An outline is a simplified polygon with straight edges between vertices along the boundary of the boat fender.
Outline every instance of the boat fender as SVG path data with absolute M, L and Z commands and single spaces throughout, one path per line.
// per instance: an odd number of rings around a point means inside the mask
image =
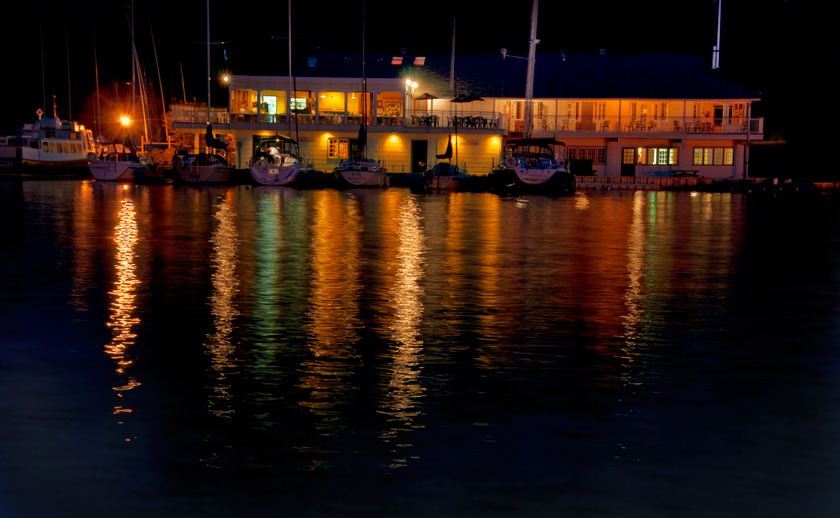
M 182 165 L 180 157 L 178 155 L 174 155 L 176 156 L 173 156 L 171 164 L 173 169 L 175 169 L 182 166 L 180 165 Z
M 510 156 L 505 159 L 505 163 L 506 167 L 511 168 L 513 168 L 516 164 L 516 160 L 514 157 Z
M 88 162 L 92 162 L 96 161 L 96 154 L 91 152 L 87 154 L 87 158 Z

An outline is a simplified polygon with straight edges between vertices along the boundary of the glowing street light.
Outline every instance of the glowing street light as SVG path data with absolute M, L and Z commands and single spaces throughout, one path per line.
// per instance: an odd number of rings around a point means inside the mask
M 123 127 L 128 128 L 132 123 L 132 122 L 131 118 L 127 115 L 121 115 L 119 121 L 120 119 L 120 123 Z

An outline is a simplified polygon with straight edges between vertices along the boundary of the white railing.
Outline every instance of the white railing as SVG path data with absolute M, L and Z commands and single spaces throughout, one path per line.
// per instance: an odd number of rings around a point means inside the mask
M 208 111 L 206 106 L 196 105 L 171 105 L 172 119 L 173 123 L 204 123 L 208 122 Z M 209 115 L 211 124 L 227 124 L 231 121 L 227 110 L 223 108 L 211 108 Z
M 656 133 L 665 134 L 697 134 L 746 135 L 748 131 L 752 134 L 763 134 L 763 118 L 755 118 L 748 120 L 744 118 L 719 119 L 709 118 L 673 117 L 660 118 L 650 117 L 621 117 L 587 118 L 571 116 L 548 116 L 535 116 L 532 130 L 534 134 L 547 133 L 598 133 L 602 132 L 644 134 Z M 512 120 L 506 117 L 503 122 L 503 127 L 514 133 L 524 132 L 524 124 L 522 120 Z

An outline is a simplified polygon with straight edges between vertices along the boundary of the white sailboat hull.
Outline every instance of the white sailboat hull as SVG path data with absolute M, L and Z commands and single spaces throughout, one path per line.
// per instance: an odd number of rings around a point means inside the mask
M 145 165 L 129 161 L 99 161 L 93 162 L 89 165 L 91 174 L 96 180 L 109 181 L 133 181 L 142 178 L 148 169 Z
M 353 186 L 360 187 L 380 187 L 387 186 L 388 180 L 388 176 L 386 172 L 382 171 L 373 171 L 348 169 L 350 170 L 341 170 L 339 173 L 343 180 Z
M 261 185 L 272 185 L 283 186 L 293 184 L 297 178 L 300 171 L 300 165 L 297 163 L 289 166 L 285 166 L 273 164 L 256 164 L 249 167 L 251 175 L 255 182 Z
M 535 168 L 537 169 L 529 168 L 514 167 L 514 171 L 521 182 L 527 185 L 537 186 L 542 185 L 550 181 L 557 172 L 564 172 L 564 170 L 551 168 L 545 169 Z

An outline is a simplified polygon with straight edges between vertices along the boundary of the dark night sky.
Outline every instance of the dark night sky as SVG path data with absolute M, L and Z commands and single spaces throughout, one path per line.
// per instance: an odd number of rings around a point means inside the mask
M 35 118 L 34 111 L 55 93 L 61 117 L 67 118 L 69 101 L 74 120 L 85 116 L 85 99 L 95 94 L 94 47 L 96 51 L 101 89 L 130 80 L 130 39 L 126 14 L 130 0 L 75 3 L 31 0 L 4 6 L 6 30 L 0 34 L 6 70 L 2 98 L 11 100 L 0 120 L 0 130 L 7 134 Z M 804 95 L 811 100 L 834 93 L 831 71 L 840 63 L 832 25 L 840 13 L 837 3 L 811 0 L 723 0 L 721 74 L 761 92 L 771 129 L 785 125 L 789 131 L 771 136 L 806 139 L 799 122 L 812 110 L 820 110 L 819 121 L 838 115 L 834 98 L 812 107 L 796 99 Z M 543 0 L 539 5 L 538 52 L 596 53 L 602 47 L 608 52 L 692 53 L 710 55 L 716 33 L 717 2 L 713 0 L 610 2 L 563 2 Z M 427 0 L 413 4 L 367 0 L 366 45 L 368 51 L 398 52 L 402 47 L 413 53 L 450 53 L 453 17 L 456 21 L 456 53 L 497 53 L 502 46 L 518 56 L 527 54 L 531 0 L 508 1 L 502 9 L 478 0 Z M 206 99 L 206 1 L 177 2 L 157 0 L 134 0 L 137 48 L 156 88 L 155 58 L 150 35 L 153 31 L 165 97 L 182 99 L 181 66 L 188 98 Z M 213 1 L 211 5 L 211 41 L 229 43 L 212 46 L 213 69 L 226 65 L 234 72 L 256 60 L 286 60 L 286 42 L 271 36 L 286 37 L 287 30 L 286 1 L 261 4 Z M 294 46 L 311 45 L 326 50 L 361 50 L 361 0 L 292 1 Z M 45 51 L 42 88 L 41 33 Z M 222 49 L 227 50 L 228 62 L 223 61 Z

